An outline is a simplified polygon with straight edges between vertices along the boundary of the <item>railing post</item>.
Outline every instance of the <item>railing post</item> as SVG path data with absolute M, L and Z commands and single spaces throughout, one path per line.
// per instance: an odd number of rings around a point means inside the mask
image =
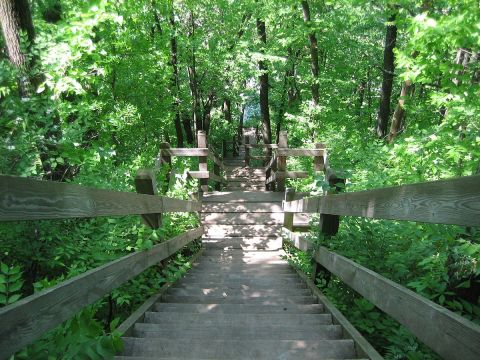
M 248 146 L 250 142 L 249 136 L 245 136 L 245 162 L 247 166 L 249 166 L 250 158 L 250 148 Z
M 207 143 L 206 132 L 201 130 L 197 132 L 197 147 L 200 148 L 208 148 Z M 205 156 L 199 156 L 199 171 L 208 171 L 207 157 Z M 203 179 L 199 179 L 199 191 L 203 193 L 208 191 L 208 178 L 201 178 Z
M 152 195 L 156 195 L 157 191 L 155 175 L 154 171 L 146 169 L 140 169 L 137 173 L 135 179 L 135 186 L 137 193 L 144 194 Z M 154 213 L 152 214 L 145 214 L 141 215 L 144 223 L 151 228 L 157 229 L 161 226 L 162 220 L 162 213 Z
M 340 217 L 337 215 L 326 214 L 320 213 L 320 219 L 319 223 L 320 229 L 320 233 L 325 237 L 330 237 L 335 235 L 338 231 L 339 227 L 339 223 Z M 345 184 L 345 179 L 339 178 L 330 168 L 326 168 L 325 175 L 326 179 L 331 187 L 335 188 L 326 192 L 328 194 L 337 193 L 342 191 L 342 187 L 336 185 L 340 183 Z M 312 281 L 316 282 L 315 281 L 317 276 L 319 272 L 323 272 L 325 276 L 327 283 L 327 285 L 330 280 L 331 276 L 330 272 L 321 265 L 314 261 L 313 263 L 312 276 Z
M 324 159 L 323 155 L 321 156 L 314 156 L 314 171 L 318 171 L 316 172 L 323 171 L 325 168 L 324 163 Z M 315 146 L 316 149 L 325 149 L 325 145 L 322 143 L 316 143 Z
M 162 193 L 166 193 L 168 191 L 170 183 L 170 176 L 172 168 L 172 162 L 171 155 L 167 152 L 170 148 L 170 144 L 166 142 L 164 142 L 159 145 L 160 151 L 158 161 L 156 165 L 157 168 L 160 168 L 162 165 L 167 164 L 169 170 L 167 174 L 166 175 L 165 184 L 167 185 L 162 186 Z
M 294 213 L 290 213 L 284 212 L 284 220 L 283 227 L 287 228 L 288 230 L 293 231 L 293 227 Z M 293 188 L 287 188 L 285 191 L 285 197 L 284 202 L 294 201 L 295 191 Z
M 215 175 L 219 177 L 220 177 L 220 166 L 215 163 L 214 164 L 214 170 L 213 170 Z M 217 182 L 216 180 L 214 187 L 214 188 L 216 191 L 220 191 L 221 189 L 221 182 Z
M 278 177 L 277 184 L 277 191 L 281 191 L 281 192 L 285 191 L 285 174 L 286 170 L 287 158 L 286 156 L 281 156 L 277 153 L 277 171 L 282 173 L 283 174 Z M 279 150 L 281 149 L 288 148 L 288 141 L 287 132 L 285 131 L 281 131 L 279 135 L 279 139 L 278 146 Z
M 233 157 L 235 157 L 239 155 L 239 150 L 238 145 L 237 136 L 233 136 L 232 140 L 232 153 Z
M 225 158 L 226 158 L 227 154 L 227 142 L 228 141 L 224 140 L 222 142 L 222 157 Z

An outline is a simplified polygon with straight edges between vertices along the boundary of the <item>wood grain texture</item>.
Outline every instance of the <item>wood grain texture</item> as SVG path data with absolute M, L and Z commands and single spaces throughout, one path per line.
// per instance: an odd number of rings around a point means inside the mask
M 14 304 L 0 309 L 0 355 L 0 359 L 6 358 L 34 341 L 64 321 L 68 319 L 84 307 L 94 302 L 111 291 L 139 274 L 149 267 L 167 258 L 195 239 L 201 237 L 204 232 L 203 226 L 186 232 L 163 243 L 159 244 L 149 250 L 131 254 L 63 282 L 55 286 L 23 299 Z
M 312 292 L 318 299 L 320 304 L 323 304 L 326 313 L 331 314 L 334 324 L 339 324 L 342 328 L 343 338 L 347 339 L 351 339 L 355 342 L 356 356 L 372 360 L 383 360 L 383 358 L 349 321 L 345 317 L 335 306 L 306 275 L 299 270 L 295 269 L 297 273 L 306 283 Z
M 290 148 L 284 149 L 286 148 L 278 148 L 277 152 L 277 156 L 299 157 L 304 156 L 323 156 L 324 150 L 325 149 L 308 149 Z
M 475 360 L 480 358 L 480 327 L 443 307 L 388 279 L 344 257 L 334 253 L 321 246 L 315 255 L 315 260 L 379 308 L 394 318 L 406 327 L 423 342 L 445 359 L 464 360 Z
M 365 191 L 315 197 L 285 203 L 284 210 L 289 212 L 318 213 L 386 219 L 401 220 L 469 226 L 480 226 L 480 175 L 466 177 L 378 189 Z
M 163 149 L 159 152 L 163 155 L 186 157 L 203 156 L 209 156 L 210 151 L 208 148 L 204 147 L 205 148 L 177 148 Z
M 201 210 L 201 204 L 197 202 L 172 199 L 158 196 L 99 189 L 64 183 L 37 180 L 25 178 L 0 175 L 0 221 L 12 221 L 50 219 L 77 218 L 105 216 L 139 215 L 165 212 L 196 211 Z

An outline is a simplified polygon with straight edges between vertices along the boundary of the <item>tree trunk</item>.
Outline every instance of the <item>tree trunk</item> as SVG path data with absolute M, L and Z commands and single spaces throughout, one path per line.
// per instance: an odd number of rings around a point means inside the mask
M 192 51 L 191 64 L 188 68 L 189 81 L 192 99 L 193 100 L 192 107 L 192 115 L 195 128 L 195 133 L 201 130 L 204 130 L 204 126 L 200 112 L 200 96 L 198 88 L 197 78 L 196 71 L 196 66 L 195 49 L 193 48 L 190 50 Z M 189 38 L 193 38 L 195 34 L 195 24 L 193 12 L 190 12 L 190 19 L 191 27 L 189 33 Z
M 187 143 L 190 144 L 194 144 L 195 138 L 194 139 L 194 134 L 192 128 L 192 123 L 191 119 L 189 115 L 185 115 L 187 116 L 184 116 L 182 121 L 186 137 Z
M 364 102 L 366 86 L 367 86 L 367 83 L 365 79 L 362 79 L 357 89 L 358 97 L 358 103 L 357 114 L 360 116 L 362 112 L 362 107 Z
M 263 140 L 265 144 L 270 144 L 272 139 L 269 109 L 268 79 L 268 70 L 263 60 L 258 63 L 261 74 L 259 77 L 260 89 L 260 106 L 262 125 L 262 134 Z M 262 43 L 266 45 L 266 33 L 265 22 L 257 17 L 257 29 L 258 35 Z
M 215 99 L 215 95 L 214 91 L 210 91 L 209 96 L 203 107 L 203 124 L 204 130 L 208 137 L 209 130 L 210 128 L 211 116 L 211 111 L 213 107 Z
M 21 71 L 19 82 L 19 89 L 21 97 L 31 94 L 31 82 L 26 73 L 33 64 L 27 62 L 27 56 L 22 51 L 20 40 L 20 35 L 22 31 L 26 31 L 29 43 L 28 48 L 34 43 L 35 34 L 28 0 L 0 0 L 0 22 L 5 41 L 7 53 L 10 62 Z
M 396 136 L 401 132 L 403 125 L 403 121 L 405 114 L 405 109 L 404 107 L 406 98 L 410 96 L 413 89 L 413 85 L 411 81 L 407 79 L 402 86 L 400 97 L 399 99 L 392 118 L 392 122 L 390 128 L 389 138 L 389 142 L 393 142 Z
M 225 120 L 229 123 L 233 122 L 232 121 L 231 103 L 230 99 L 226 98 L 224 100 L 223 107 L 223 111 Z
M 377 126 L 376 130 L 379 138 L 384 138 L 386 134 L 390 112 L 390 103 L 393 84 L 394 72 L 394 49 L 396 44 L 397 28 L 394 23 L 396 15 L 392 14 L 388 20 L 389 24 L 387 25 L 384 52 L 383 73 L 383 77 L 379 110 L 377 116 Z
M 319 101 L 319 86 L 318 82 L 319 68 L 318 45 L 317 39 L 316 38 L 315 33 L 312 29 L 309 34 L 310 49 L 311 59 L 311 70 L 313 78 L 313 82 L 311 86 L 312 98 L 315 104 L 318 105 Z M 302 3 L 303 14 L 304 20 L 307 26 L 311 26 L 311 19 L 309 6 L 308 1 L 304 0 Z
M 174 98 L 172 102 L 172 109 L 175 115 L 174 121 L 177 139 L 177 147 L 184 147 L 184 142 L 182 128 L 179 105 L 179 83 L 178 70 L 177 47 L 177 40 L 175 32 L 175 24 L 174 1 L 172 0 L 171 4 L 172 8 L 170 16 L 171 34 L 170 40 L 171 48 L 171 61 L 173 72 L 171 80 L 172 93 Z

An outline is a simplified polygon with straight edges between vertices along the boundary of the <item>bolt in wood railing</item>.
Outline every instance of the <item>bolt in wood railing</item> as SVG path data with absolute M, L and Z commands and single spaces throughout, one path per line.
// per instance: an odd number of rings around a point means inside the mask
M 88 305 L 94 302 L 150 267 L 166 259 L 194 240 L 200 238 L 204 232 L 203 226 L 186 232 L 167 241 L 154 246 L 150 250 L 133 253 L 62 282 L 50 288 L 41 291 L 0 309 L 0 359 L 7 358 L 44 335 L 48 331 L 56 327 Z M 99 189 L 70 184 L 0 175 L 0 221 L 12 221 L 79 218 L 106 216 L 143 215 L 149 226 L 156 227 L 159 214 L 166 212 L 195 212 L 201 210 L 201 203 L 196 201 L 186 201 L 148 194 L 140 194 Z M 137 189 L 142 192 L 156 193 L 153 187 L 154 174 L 139 172 L 136 182 Z
M 323 216 L 353 216 L 381 219 L 401 220 L 467 226 L 480 226 L 480 174 L 461 178 L 400 186 L 348 193 L 320 196 L 285 202 L 283 207 L 286 213 L 319 213 Z M 424 343 L 445 359 L 464 360 L 475 360 L 480 358 L 480 327 L 464 318 L 400 285 L 354 262 L 321 246 L 314 254 L 315 262 L 332 274 L 336 276 L 380 309 L 394 318 L 407 328 Z M 328 234 L 334 234 L 338 228 L 338 221 L 325 217 L 321 229 Z M 304 245 L 308 241 L 304 238 L 297 238 L 298 248 L 311 248 L 313 245 Z M 331 177 L 332 184 L 337 184 L 339 180 Z M 332 220 L 330 225 L 325 224 L 326 219 Z M 314 272 L 321 270 L 317 268 Z

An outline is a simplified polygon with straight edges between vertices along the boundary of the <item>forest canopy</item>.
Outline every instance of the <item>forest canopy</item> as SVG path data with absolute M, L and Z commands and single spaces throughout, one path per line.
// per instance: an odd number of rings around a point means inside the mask
M 239 139 L 243 128 L 256 128 L 260 142 L 277 143 L 280 131 L 287 131 L 290 147 L 314 147 L 315 142 L 327 145 L 331 165 L 347 179 L 347 192 L 480 173 L 480 8 L 477 0 L 400 0 L 396 1 L 336 0 L 201 0 L 1 0 L 0 7 L 1 38 L 0 43 L 0 173 L 128 191 L 134 191 L 134 176 L 138 168 L 151 167 L 162 142 L 177 147 L 196 147 L 196 131 L 205 130 L 210 145 L 220 150 L 223 140 Z M 316 240 L 477 323 L 480 318 L 480 237 L 477 229 L 347 218 L 336 237 Z M 171 214 L 159 230 L 145 229 L 135 217 L 0 224 L 0 307 L 132 251 L 142 249 L 198 224 L 195 216 Z M 191 253 L 179 255 L 168 271 L 151 269 L 18 354 L 15 358 L 41 358 L 47 351 L 52 358 L 93 356 L 91 348 L 112 353 L 120 346 L 113 328 L 171 276 L 182 276 Z M 400 325 L 339 282 L 332 281 L 322 289 L 387 359 L 437 358 Z M 185 170 L 198 166 L 195 159 L 175 158 L 173 182 L 158 177 L 163 192 L 184 200 L 197 188 L 186 180 Z M 313 193 L 322 193 L 326 181 L 314 173 L 311 163 L 296 160 L 290 166 L 312 173 L 307 179 L 290 180 L 289 186 Z

